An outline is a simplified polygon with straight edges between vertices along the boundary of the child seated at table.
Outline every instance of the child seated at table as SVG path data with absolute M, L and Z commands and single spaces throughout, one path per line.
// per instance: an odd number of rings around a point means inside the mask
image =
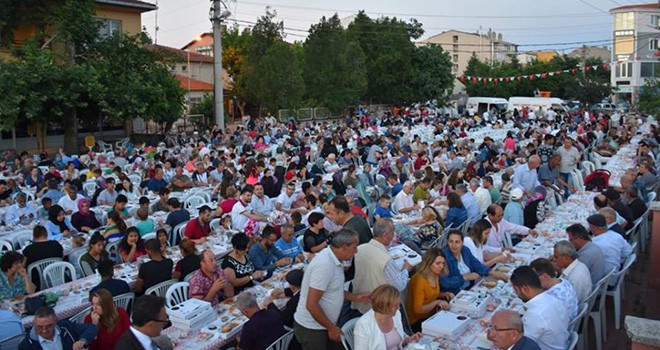
M 381 218 L 392 218 L 392 214 L 389 208 L 391 200 L 389 195 L 384 194 L 380 197 L 378 202 L 374 210 L 374 219 L 377 220 Z
M 52 205 L 52 199 L 48 197 L 44 197 L 41 202 L 42 203 L 42 207 L 39 213 L 38 212 L 39 217 L 42 221 L 48 219 L 49 208 L 50 209 Z
M 302 214 L 298 211 L 294 211 L 296 212 L 291 213 L 291 221 L 294 227 L 294 233 L 303 230 L 307 228 L 307 226 L 306 225 L 302 223 Z
M 162 229 L 157 230 L 156 235 L 157 233 L 157 239 L 160 243 L 161 247 L 161 251 L 164 254 L 169 247 L 168 237 L 167 232 L 165 229 L 161 228 Z
M 148 203 L 147 205 L 147 209 L 140 207 L 137 211 L 136 215 L 138 219 L 138 223 L 134 226 L 138 229 L 140 237 L 142 237 L 145 235 L 154 231 L 155 224 L 154 224 L 153 220 L 149 219 L 148 216 L 149 211 L 148 210 Z

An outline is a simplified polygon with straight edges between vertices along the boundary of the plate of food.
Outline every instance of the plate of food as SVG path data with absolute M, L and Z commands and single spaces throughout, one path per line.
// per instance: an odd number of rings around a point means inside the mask
M 228 333 L 232 331 L 232 330 L 242 324 L 241 323 L 241 322 L 235 319 L 230 322 L 222 327 L 221 330 L 222 333 Z

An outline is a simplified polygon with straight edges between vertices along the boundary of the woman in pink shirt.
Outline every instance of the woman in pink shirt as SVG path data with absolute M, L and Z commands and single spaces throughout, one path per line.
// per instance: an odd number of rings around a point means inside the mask
M 516 143 L 512 133 L 513 132 L 509 131 L 504 141 L 504 149 L 506 150 L 515 151 L 516 147 Z

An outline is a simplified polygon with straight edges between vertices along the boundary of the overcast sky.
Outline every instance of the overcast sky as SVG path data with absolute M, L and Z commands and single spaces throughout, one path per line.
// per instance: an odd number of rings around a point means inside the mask
M 503 39 L 520 45 L 519 51 L 535 50 L 549 48 L 569 51 L 582 45 L 611 45 L 612 19 L 607 10 L 617 6 L 638 3 L 633 0 L 559 0 L 547 1 L 525 0 L 410 0 L 406 1 L 382 0 L 357 1 L 341 0 L 239 0 L 226 3 L 232 14 L 228 23 L 233 24 L 236 19 L 241 27 L 248 26 L 264 13 L 267 4 L 276 10 L 278 19 L 284 21 L 287 41 L 305 40 L 306 30 L 323 16 L 331 16 L 336 12 L 342 18 L 355 14 L 358 10 L 364 10 L 373 18 L 383 16 L 395 16 L 402 19 L 415 18 L 423 24 L 425 33 L 422 39 L 450 29 L 472 32 L 491 29 L 503 35 Z M 210 0 L 158 0 L 158 44 L 180 48 L 201 33 L 212 30 L 209 18 Z M 150 36 L 154 38 L 156 11 L 143 14 L 142 21 Z M 157 0 L 143 0 L 153 3 Z

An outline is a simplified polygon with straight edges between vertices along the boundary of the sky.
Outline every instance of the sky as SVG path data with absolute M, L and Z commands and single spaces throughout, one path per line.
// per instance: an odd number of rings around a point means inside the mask
M 384 16 L 395 17 L 405 20 L 415 18 L 422 23 L 425 30 L 423 39 L 450 29 L 472 32 L 492 30 L 503 35 L 504 40 L 520 45 L 518 51 L 530 51 L 544 49 L 553 49 L 568 52 L 583 45 L 594 46 L 611 45 L 612 31 L 612 18 L 608 10 L 619 6 L 649 2 L 645 0 L 638 2 L 631 0 L 556 0 L 550 1 L 528 0 L 414 0 L 403 1 L 381 0 L 363 0 L 359 1 L 339 0 L 237 0 L 224 2 L 232 14 L 227 23 L 231 25 L 238 23 L 241 28 L 252 25 L 265 11 L 267 5 L 276 11 L 278 20 L 284 21 L 286 41 L 304 41 L 307 30 L 323 16 L 329 17 L 337 13 L 342 18 L 355 14 L 362 9 L 373 18 Z M 200 34 L 211 30 L 209 15 L 212 0 L 142 0 L 158 4 L 159 10 L 143 14 L 142 21 L 151 38 L 155 39 L 156 16 L 158 28 L 157 44 L 180 48 Z

